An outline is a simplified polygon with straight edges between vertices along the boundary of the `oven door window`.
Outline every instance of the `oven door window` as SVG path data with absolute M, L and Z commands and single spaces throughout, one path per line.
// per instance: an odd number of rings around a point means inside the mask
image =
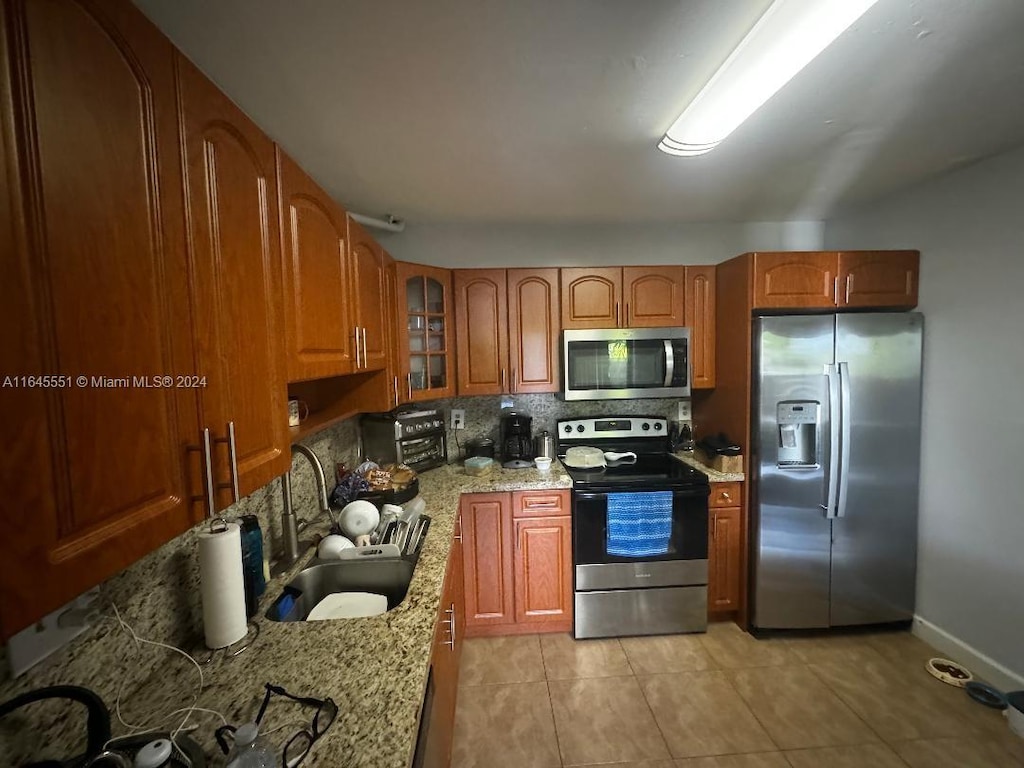
M 662 389 L 672 384 L 674 366 L 670 366 L 670 357 L 675 351 L 671 343 L 661 339 L 574 341 L 568 342 L 568 389 L 573 390 Z
M 577 565 L 664 561 L 706 559 L 708 551 L 708 509 L 707 504 L 708 488 L 677 491 L 673 494 L 672 515 L 672 528 L 667 553 L 636 558 L 608 554 L 607 493 L 573 492 L 573 516 L 574 560 Z

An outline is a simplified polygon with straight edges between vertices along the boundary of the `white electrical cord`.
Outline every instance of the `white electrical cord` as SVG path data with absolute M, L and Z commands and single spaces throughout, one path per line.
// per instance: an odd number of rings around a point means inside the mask
M 111 601 L 114 617 L 122 630 L 128 633 L 135 642 L 137 651 L 145 644 L 171 651 L 181 655 L 195 666 L 199 676 L 199 688 L 190 705 L 173 711 L 167 714 L 168 718 L 183 712 L 186 714 L 181 722 L 170 734 L 170 740 L 173 746 L 181 755 L 186 763 L 190 764 L 189 758 L 177 744 L 175 740 L 179 733 L 184 730 L 193 712 L 202 712 L 216 715 L 226 725 L 227 721 L 223 714 L 214 710 L 197 706 L 198 701 L 204 687 L 204 677 L 201 665 L 186 651 L 171 645 L 141 637 L 135 631 L 122 617 L 115 603 Z M 119 685 L 115 701 L 115 711 L 118 721 L 132 732 L 152 730 L 154 724 L 140 725 L 127 722 L 121 714 L 121 700 L 124 686 L 128 676 L 123 676 Z

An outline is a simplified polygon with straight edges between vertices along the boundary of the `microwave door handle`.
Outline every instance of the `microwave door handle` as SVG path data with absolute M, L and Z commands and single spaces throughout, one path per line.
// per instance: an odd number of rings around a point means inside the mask
M 666 368 L 666 373 L 664 383 L 665 388 L 671 387 L 674 376 L 674 351 L 671 339 L 664 339 L 663 342 L 665 350 Z

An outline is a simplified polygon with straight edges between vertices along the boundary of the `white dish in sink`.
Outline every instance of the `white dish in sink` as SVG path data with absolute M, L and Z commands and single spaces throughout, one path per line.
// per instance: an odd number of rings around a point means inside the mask
M 306 621 L 318 621 L 342 618 L 356 618 L 380 615 L 387 611 L 387 597 L 381 594 L 365 592 L 346 592 L 327 595 L 312 609 L 307 617 Z

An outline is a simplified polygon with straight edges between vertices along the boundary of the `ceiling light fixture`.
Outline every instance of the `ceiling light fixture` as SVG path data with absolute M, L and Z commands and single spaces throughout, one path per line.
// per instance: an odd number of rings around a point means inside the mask
M 703 155 L 713 149 L 869 9 L 878 0 L 776 0 L 670 128 L 658 146 L 665 153 L 680 156 Z

